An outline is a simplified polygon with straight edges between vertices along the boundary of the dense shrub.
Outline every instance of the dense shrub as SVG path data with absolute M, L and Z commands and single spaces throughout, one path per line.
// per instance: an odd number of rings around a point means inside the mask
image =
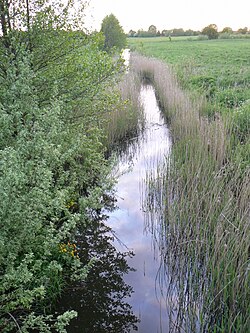
M 67 109 L 57 92 L 56 82 L 54 88 L 53 99 L 47 101 L 46 106 L 39 105 L 39 96 L 34 81 L 36 77 L 32 69 L 31 56 L 20 46 L 14 45 L 19 55 L 9 63 L 5 77 L 1 77 L 1 91 L 0 95 L 1 105 L 0 122 L 1 126 L 0 169 L 0 195 L 1 199 L 0 220 L 0 326 L 2 333 L 14 327 L 22 327 L 25 333 L 29 326 L 43 332 L 47 324 L 52 327 L 60 324 L 53 321 L 49 324 L 51 316 L 39 317 L 41 308 L 50 303 L 59 295 L 67 280 L 82 280 L 86 277 L 90 263 L 82 264 L 81 259 L 77 254 L 76 233 L 80 226 L 85 225 L 104 204 L 102 197 L 111 187 L 107 177 L 108 169 L 105 161 L 98 128 L 92 127 L 88 131 L 85 125 L 68 123 L 66 113 Z M 76 312 L 66 313 L 65 320 L 71 318 Z
M 21 4 L 18 10 L 22 24 L 27 24 L 26 15 L 30 14 L 30 24 L 25 31 L 13 31 L 10 24 L 6 30 L 5 21 L 12 17 L 7 11 L 1 22 L 3 36 L 0 40 L 0 194 L 1 201 L 0 216 L 0 332 L 22 331 L 26 333 L 31 331 L 46 332 L 54 331 L 63 332 L 69 320 L 76 316 L 75 310 L 58 316 L 54 315 L 51 307 L 64 288 L 73 281 L 84 281 L 95 262 L 91 256 L 87 260 L 81 256 L 77 235 L 99 216 L 102 209 L 112 207 L 113 181 L 109 176 L 111 164 L 105 159 L 104 134 L 104 119 L 110 104 L 114 108 L 119 98 L 110 89 L 108 99 L 106 90 L 120 79 L 121 64 L 113 59 L 105 52 L 100 49 L 103 41 L 101 34 L 86 35 L 79 30 L 74 32 L 76 21 L 73 22 L 73 29 L 67 17 L 67 7 L 63 12 L 64 17 L 58 17 L 48 2 L 34 1 L 26 4 L 31 6 L 29 14 Z M 15 10 L 11 3 L 9 10 Z

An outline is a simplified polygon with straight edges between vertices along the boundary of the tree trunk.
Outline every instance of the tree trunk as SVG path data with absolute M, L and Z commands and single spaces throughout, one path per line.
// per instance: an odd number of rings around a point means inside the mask
M 1 25 L 2 33 L 4 38 L 6 37 L 8 32 L 7 29 L 6 14 L 5 16 L 6 12 L 5 5 L 5 0 L 0 0 L 0 11 L 1 21 Z
M 30 30 L 30 15 L 29 0 L 26 0 L 26 19 L 27 25 L 28 41 L 28 47 L 29 51 L 32 51 L 31 39 Z
M 9 36 L 8 37 L 10 30 L 11 32 L 11 23 L 9 9 L 9 5 L 10 5 L 8 0 L 0 0 L 0 13 L 1 27 L 3 38 L 3 43 L 6 48 L 8 48 L 10 47 Z

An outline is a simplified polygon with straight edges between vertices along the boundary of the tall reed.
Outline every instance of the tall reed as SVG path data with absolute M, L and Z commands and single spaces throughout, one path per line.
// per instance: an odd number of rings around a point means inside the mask
M 240 159 L 236 156 L 246 149 L 250 142 L 246 137 L 244 150 L 235 146 L 232 130 L 232 118 L 217 116 L 212 121 L 202 116 L 206 103 L 203 99 L 197 100 L 181 89 L 171 68 L 161 61 L 136 55 L 131 62 L 133 67 L 141 76 L 150 79 L 155 88 L 159 102 L 169 122 L 174 143 L 170 160 L 158 169 L 157 179 L 148 174 L 148 195 L 145 205 L 148 210 L 148 218 L 153 230 L 156 223 L 161 225 L 158 237 L 159 245 L 162 250 L 163 265 L 169 275 L 168 301 L 170 306 L 171 332 L 202 332 L 247 333 L 250 326 L 249 317 L 250 303 L 249 284 L 250 280 L 249 267 L 249 252 L 250 236 L 249 213 L 250 191 L 249 184 L 250 174 L 249 165 L 237 163 Z
M 122 144 L 126 139 L 130 139 L 138 136 L 139 132 L 143 129 L 144 125 L 144 117 L 143 110 L 141 105 L 139 96 L 141 87 L 139 78 L 137 74 L 132 71 L 128 71 L 130 72 L 125 73 L 117 84 L 115 91 L 112 88 L 112 94 L 116 93 L 116 98 L 114 103 L 112 102 L 110 103 L 109 108 L 105 115 L 106 123 L 105 128 L 105 132 L 107 139 L 106 146 L 107 144 L 108 149 L 114 148 L 114 147 Z M 107 92 L 107 96 L 110 94 Z

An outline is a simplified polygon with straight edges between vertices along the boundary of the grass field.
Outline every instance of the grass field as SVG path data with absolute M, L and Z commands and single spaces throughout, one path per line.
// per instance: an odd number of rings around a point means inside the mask
M 128 46 L 132 49 L 140 49 L 145 55 L 158 58 L 164 60 L 168 63 L 176 65 L 180 63 L 192 61 L 198 68 L 198 72 L 202 73 L 214 70 L 218 72 L 230 70 L 230 74 L 238 73 L 237 69 L 248 68 L 248 79 L 250 79 L 250 39 L 204 40 L 198 40 L 192 39 L 190 40 L 186 37 L 173 37 L 171 43 L 167 37 L 159 37 L 155 38 L 128 38 Z
M 250 99 L 250 39 L 221 40 L 190 40 L 176 37 L 170 42 L 168 38 L 128 38 L 128 44 L 131 49 L 136 49 L 146 56 L 158 58 L 169 64 L 173 65 L 184 88 L 197 90 L 201 93 L 206 95 L 209 100 L 217 103 L 220 107 L 224 107 L 229 109 L 240 106 L 245 101 Z

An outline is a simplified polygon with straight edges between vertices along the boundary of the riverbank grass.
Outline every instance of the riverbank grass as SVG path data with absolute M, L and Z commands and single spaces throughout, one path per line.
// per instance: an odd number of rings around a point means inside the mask
M 106 142 L 105 144 L 109 150 L 113 149 L 117 149 L 120 144 L 127 140 L 138 136 L 139 132 L 143 129 L 144 125 L 144 116 L 142 108 L 139 97 L 140 91 L 140 81 L 138 75 L 130 71 L 124 74 L 120 79 L 116 87 L 112 89 L 112 94 L 114 94 L 114 89 L 116 90 L 116 100 L 114 104 L 111 100 L 109 111 L 108 109 L 104 117 L 105 121 L 104 132 L 105 132 Z M 110 93 L 107 92 L 107 99 Z
M 249 147 L 249 136 L 245 135 L 241 137 L 235 131 L 235 113 L 227 114 L 219 111 L 213 119 L 203 115 L 208 102 L 204 96 L 198 99 L 181 89 L 177 79 L 171 68 L 161 61 L 140 56 L 136 56 L 133 61 L 133 66 L 141 76 L 149 78 L 155 87 L 159 102 L 169 122 L 174 141 L 171 158 L 162 168 L 158 167 L 158 175 L 156 179 L 148 175 L 149 192 L 145 205 L 148 210 L 149 224 L 161 224 L 160 232 L 158 236 L 165 264 L 168 268 L 168 279 L 170 280 L 169 299 L 179 299 L 176 310 L 176 301 L 169 304 L 172 315 L 171 332 L 230 332 L 245 333 L 250 325 L 248 316 L 250 307 L 248 286 L 250 281 L 249 270 L 249 243 L 250 239 L 249 220 L 249 162 L 247 151 Z

